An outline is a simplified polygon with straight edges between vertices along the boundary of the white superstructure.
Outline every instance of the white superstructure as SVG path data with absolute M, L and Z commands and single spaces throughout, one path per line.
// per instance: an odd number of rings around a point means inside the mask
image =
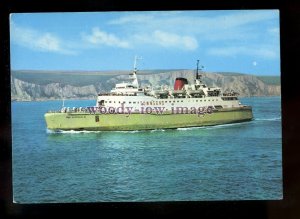
M 137 78 L 137 67 L 136 69 L 137 56 L 135 59 L 134 69 L 129 76 L 129 82 L 118 83 L 109 93 L 98 94 L 97 102 L 96 106 L 108 108 L 111 107 L 116 108 L 122 105 L 125 107 L 129 107 L 133 109 L 132 111 L 138 113 L 143 108 L 151 107 L 153 109 L 160 107 L 165 111 L 170 111 L 175 108 L 187 107 L 189 109 L 193 107 L 197 108 L 211 106 L 217 109 L 224 108 L 228 108 L 243 107 L 238 100 L 237 93 L 233 92 L 234 91 L 223 93 L 219 87 L 207 87 L 201 80 L 201 76 L 198 71 L 198 66 L 199 60 L 197 63 L 197 69 L 195 83 L 190 85 L 185 78 L 176 78 L 174 89 L 170 89 L 162 88 L 158 90 L 154 90 L 148 87 L 144 88 L 140 87 Z

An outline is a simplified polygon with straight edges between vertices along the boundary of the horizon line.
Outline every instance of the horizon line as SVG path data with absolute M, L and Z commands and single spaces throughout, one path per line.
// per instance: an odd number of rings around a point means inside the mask
M 12 71 L 35 72 L 49 72 L 57 73 L 62 72 L 69 73 L 74 72 L 78 73 L 83 72 L 95 72 L 93 73 L 100 72 L 98 73 L 105 72 L 130 72 L 134 70 L 130 69 L 132 70 L 120 70 L 122 69 L 116 70 L 118 69 L 112 70 L 55 70 L 35 69 L 12 69 L 9 71 L 13 72 Z M 250 73 L 231 71 L 202 71 L 200 72 L 207 73 L 217 73 L 215 74 L 221 73 L 242 74 L 246 75 L 265 76 L 276 76 L 280 77 L 281 75 L 281 73 L 277 74 L 260 74 Z M 196 71 L 196 69 L 169 69 L 165 68 L 167 69 L 142 69 L 138 70 L 138 72 L 153 71 L 187 71 L 185 70 L 192 71 Z M 167 73 L 165 72 L 160 72 L 163 73 Z

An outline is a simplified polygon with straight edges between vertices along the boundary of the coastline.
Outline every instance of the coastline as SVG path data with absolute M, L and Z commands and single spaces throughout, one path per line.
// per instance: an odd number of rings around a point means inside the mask
M 43 98 L 41 99 L 36 99 L 32 100 L 24 99 L 11 99 L 11 102 L 38 102 L 55 101 L 62 101 L 62 99 L 47 98 Z M 239 96 L 239 98 L 250 98 L 255 97 L 255 98 L 272 97 L 281 97 L 281 95 L 254 95 L 252 96 Z M 67 98 L 63 99 L 66 101 L 71 100 L 96 100 L 96 97 L 92 98 L 85 98 L 75 97 L 73 98 Z
M 54 101 L 62 101 L 62 99 L 47 98 L 43 99 L 45 98 L 41 99 L 36 99 L 32 100 L 24 99 L 11 99 L 11 102 L 39 102 Z M 92 98 L 79 98 L 81 97 L 75 98 L 75 97 L 73 98 L 67 98 L 63 99 L 66 101 L 67 100 L 96 100 L 96 97 Z

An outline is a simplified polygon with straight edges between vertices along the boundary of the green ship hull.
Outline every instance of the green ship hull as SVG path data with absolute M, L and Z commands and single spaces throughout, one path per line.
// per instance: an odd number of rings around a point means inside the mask
M 222 109 L 214 111 L 210 114 L 174 114 L 170 112 L 159 114 L 154 113 L 150 114 L 133 113 L 131 114 L 100 114 L 96 113 L 94 114 L 79 112 L 66 113 L 56 112 L 50 112 L 45 114 L 45 118 L 48 130 L 76 130 L 99 131 L 127 131 L 140 130 L 163 129 L 167 129 L 191 127 L 208 126 L 233 123 L 248 121 L 253 119 L 252 109 L 249 105 L 239 108 Z

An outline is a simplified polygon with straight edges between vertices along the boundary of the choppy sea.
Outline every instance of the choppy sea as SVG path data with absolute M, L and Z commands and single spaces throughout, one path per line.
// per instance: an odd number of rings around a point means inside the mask
M 12 114 L 13 190 L 14 201 L 18 203 L 51 203 L 90 202 L 107 202 L 192 201 L 241 200 L 275 200 L 282 199 L 283 194 L 282 181 L 282 150 L 281 97 L 252 97 L 250 98 L 241 98 L 241 103 L 253 106 L 254 117 L 253 121 L 242 123 L 195 128 L 182 128 L 167 130 L 108 132 L 102 132 L 72 131 L 57 133 L 47 131 L 43 114 L 49 110 L 59 109 L 62 105 L 61 101 L 32 102 L 12 102 Z M 64 105 L 69 107 L 90 106 L 95 104 L 95 100 L 67 100 Z

